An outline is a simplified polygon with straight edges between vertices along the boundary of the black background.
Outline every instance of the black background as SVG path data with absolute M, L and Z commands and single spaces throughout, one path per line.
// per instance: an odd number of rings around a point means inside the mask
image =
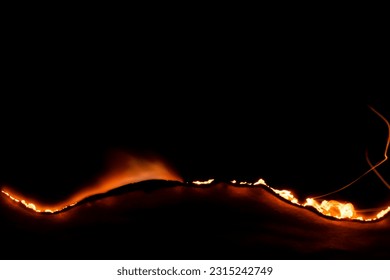
M 235 32 L 234 37 L 206 34 L 201 41 L 187 35 L 178 41 L 160 32 L 144 34 L 144 40 L 127 40 L 123 34 L 105 33 L 105 39 L 91 30 L 70 35 L 65 32 L 50 35 L 50 43 L 46 43 L 45 33 L 33 32 L 25 25 L 18 41 L 9 41 L 8 46 L 12 51 L 4 71 L 1 103 L 1 155 L 0 178 L 2 183 L 41 198 L 59 200 L 65 195 L 86 184 L 104 171 L 107 152 L 117 148 L 139 154 L 155 154 L 163 157 L 187 181 L 212 178 L 245 180 L 252 181 L 262 177 L 270 186 L 290 188 L 303 195 L 324 193 L 343 186 L 367 170 L 368 165 L 364 157 L 365 149 L 369 147 L 373 162 L 382 159 L 387 127 L 367 106 L 372 106 L 389 118 L 389 103 L 385 100 L 388 87 L 381 66 L 384 57 L 379 56 L 381 43 L 373 37 L 366 49 L 358 33 L 348 32 L 331 34 L 322 30 L 297 32 L 282 27 L 283 33 L 276 33 L 260 40 Z
M 50 81 L 51 87 L 46 89 L 45 81 L 35 82 L 20 89 L 25 94 L 15 93 L 11 103 L 3 103 L 2 120 L 2 148 L 1 180 L 5 183 L 40 196 L 52 196 L 57 199 L 94 178 L 104 170 L 108 152 L 114 148 L 139 154 L 153 154 L 161 156 L 187 181 L 210 178 L 251 181 L 263 178 L 272 186 L 283 186 L 310 194 L 318 194 L 338 188 L 355 178 L 369 168 L 363 154 L 369 147 L 374 161 L 382 159 L 387 135 L 386 124 L 368 108 L 369 104 L 386 116 L 388 107 L 383 98 L 375 98 L 363 92 L 356 94 L 357 84 L 344 92 L 339 89 L 360 81 L 354 80 L 333 81 L 320 77 L 309 77 L 297 81 L 296 75 L 275 77 L 270 81 L 265 81 L 260 77 L 247 80 L 248 73 L 234 73 L 228 74 L 220 73 L 209 80 L 192 77 L 177 77 L 173 80 L 165 81 L 166 77 L 147 76 L 140 82 L 123 81 L 117 83 L 111 80 L 100 86 L 98 77 L 76 82 L 71 81 L 61 88 L 61 81 Z M 144 89 L 143 84 L 153 83 L 154 78 L 157 85 Z M 286 83 L 282 87 L 276 83 Z
M 208 35 L 195 32 L 171 32 L 154 27 L 137 38 L 130 30 L 120 34 L 94 26 L 69 33 L 68 27 L 48 32 L 47 28 L 30 30 L 27 25 L 14 34 L 18 40 L 7 40 L 6 61 L 3 65 L 2 90 L 0 105 L 0 182 L 28 196 L 33 196 L 43 201 L 60 201 L 104 172 L 108 153 L 115 148 L 142 155 L 159 155 L 172 165 L 185 181 L 210 179 L 254 181 L 262 177 L 271 187 L 291 189 L 299 196 L 319 195 L 343 187 L 369 168 L 364 155 L 367 148 L 373 163 L 382 159 L 387 137 L 386 124 L 367 107 L 372 106 L 389 119 L 388 79 L 383 69 L 386 65 L 382 50 L 383 43 L 369 31 L 349 25 L 334 32 L 316 27 L 309 31 L 307 22 L 304 29 L 284 26 L 265 35 L 266 26 L 253 33 L 235 29 L 212 29 Z M 372 174 L 339 196 L 343 199 L 356 198 L 364 209 L 389 204 L 389 190 Z M 40 248 L 41 242 L 50 249 L 50 242 L 34 235 L 27 240 L 25 232 L 17 224 L 5 235 Z M 94 244 L 111 229 L 103 223 L 103 230 L 88 242 L 92 254 L 101 249 Z M 110 239 L 122 244 L 134 230 L 131 224 L 120 239 L 114 229 Z M 144 217 L 158 219 L 152 209 L 142 216 L 143 225 L 153 228 Z M 74 241 L 71 233 L 65 232 L 68 242 L 59 243 L 66 249 Z M 95 230 L 75 227 L 78 234 L 87 235 Z M 202 213 L 206 216 L 215 206 L 211 200 Z M 233 226 L 238 235 L 247 219 Z M 136 227 L 138 236 L 145 238 L 143 226 Z M 229 225 L 230 215 L 226 215 L 221 224 Z M 144 251 L 145 242 L 136 245 L 139 251 Z M 218 228 L 211 217 L 206 224 Z M 388 174 L 388 167 L 381 167 L 382 174 Z M 183 242 L 190 230 L 180 235 Z M 291 219 L 290 227 L 295 228 L 295 220 Z M 197 232 L 204 233 L 204 228 L 200 225 Z M 154 232 L 145 236 L 153 240 Z M 268 223 L 279 215 L 268 217 Z M 117 251 L 108 244 L 110 252 Z M 15 224 L 10 215 L 9 224 Z M 182 227 L 179 223 L 172 231 Z

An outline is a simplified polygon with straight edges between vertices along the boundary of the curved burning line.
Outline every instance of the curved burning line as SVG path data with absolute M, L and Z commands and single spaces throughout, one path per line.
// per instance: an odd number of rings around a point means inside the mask
M 23 199 L 15 197 L 15 196 L 4 190 L 1 190 L 2 195 L 3 194 L 13 201 L 22 205 L 26 208 L 30 209 L 38 213 L 54 214 L 57 213 L 62 212 L 73 207 L 79 203 L 80 202 L 75 202 L 71 204 L 65 206 L 61 208 L 55 209 L 40 209 L 33 203 L 27 201 Z
M 339 219 L 343 219 L 363 221 L 367 222 L 371 221 L 375 221 L 380 219 L 390 212 L 390 206 L 377 212 L 373 218 L 364 218 L 356 214 L 358 213 L 364 212 L 364 210 L 356 211 L 352 203 L 347 202 L 345 203 L 334 200 L 325 200 L 319 201 L 316 199 L 323 197 L 339 192 L 349 187 L 371 172 L 374 172 L 389 190 L 390 186 L 377 170 L 377 168 L 385 162 L 388 158 L 388 151 L 390 143 L 390 124 L 386 118 L 371 106 L 368 107 L 384 121 L 387 127 L 388 133 L 387 139 L 384 152 L 384 159 L 373 165 L 371 164 L 366 150 L 366 158 L 371 168 L 365 172 L 350 183 L 336 190 L 319 196 L 309 198 L 308 197 L 304 203 L 300 203 L 296 197 L 288 190 L 278 190 L 267 185 L 263 179 L 261 179 L 255 183 L 240 182 L 239 184 L 255 185 L 260 184 L 267 187 L 276 194 L 289 202 L 298 206 L 307 207 L 311 207 L 313 208 L 325 216 Z M 211 183 L 213 179 L 202 182 L 196 181 L 192 183 L 199 185 Z M 232 183 L 236 183 L 236 181 L 232 181 Z
M 280 190 L 269 186 L 262 178 L 257 181 L 252 183 L 250 182 L 241 182 L 234 180 L 229 182 L 234 186 L 257 187 L 263 187 L 287 202 L 301 207 L 314 209 L 325 217 L 341 220 L 359 221 L 368 222 L 376 221 L 383 218 L 387 214 L 390 212 L 390 206 L 377 212 L 376 216 L 373 218 L 364 218 L 361 216 L 357 216 L 354 208 L 351 203 L 344 203 L 333 200 L 328 201 L 326 200 L 318 201 L 313 198 L 307 198 L 305 202 L 301 204 L 291 191 L 282 189 Z M 45 209 L 47 210 L 38 209 L 35 205 L 24 200 L 20 200 L 2 189 L 3 194 L 13 201 L 39 214 L 58 214 L 89 202 L 95 201 L 107 197 L 121 194 L 133 191 L 157 188 L 178 186 L 180 185 L 190 187 L 203 187 L 210 186 L 216 182 L 213 178 L 205 181 L 196 181 L 184 183 L 179 181 L 169 180 L 159 180 L 146 180 L 129 184 L 110 190 L 104 193 L 95 194 L 60 209 Z M 161 182 L 155 187 L 151 187 L 154 185 L 148 184 L 151 181 L 156 181 Z
M 377 212 L 374 218 L 365 218 L 361 216 L 357 216 L 356 212 L 352 203 L 345 203 L 334 200 L 326 201 L 328 200 L 323 200 L 320 202 L 313 198 L 307 198 L 305 202 L 301 203 L 294 195 L 291 191 L 282 189 L 282 190 L 277 189 L 269 186 L 263 179 L 259 179 L 259 180 L 253 183 L 232 181 L 230 183 L 239 185 L 254 186 L 260 186 L 264 187 L 269 190 L 276 195 L 286 201 L 297 206 L 305 208 L 311 207 L 310 208 L 315 210 L 322 215 L 329 218 L 340 220 L 358 221 L 365 222 L 370 222 L 377 221 L 381 219 L 390 212 L 390 206 L 386 207 L 388 208 L 381 209 Z M 191 183 L 199 186 L 200 185 L 208 185 L 213 183 L 214 179 L 210 179 L 206 181 L 195 181 Z M 377 210 L 375 209 L 369 209 L 372 210 Z
M 344 220 L 370 222 L 381 219 L 390 212 L 390 206 L 377 212 L 374 218 L 365 218 L 357 214 L 352 203 L 345 203 L 333 200 L 326 200 L 318 201 L 316 199 L 336 193 L 350 186 L 372 171 L 379 177 L 386 187 L 390 189 L 389 185 L 376 169 L 388 159 L 388 151 L 390 143 L 390 123 L 377 111 L 373 107 L 368 107 L 375 113 L 386 123 L 388 130 L 388 136 L 384 153 L 384 159 L 373 165 L 370 161 L 366 151 L 366 159 L 371 168 L 348 184 L 338 190 L 322 195 L 306 199 L 303 204 L 288 190 L 281 190 L 271 187 L 262 179 L 252 183 L 248 182 L 239 182 L 235 180 L 229 182 L 235 185 L 256 186 L 262 186 L 271 191 L 276 195 L 288 202 L 301 207 L 309 207 L 316 210 L 325 217 Z M 83 203 L 102 198 L 108 196 L 133 190 L 139 190 L 142 186 L 142 184 L 135 187 L 133 183 L 114 188 L 102 193 L 93 194 L 78 201 L 57 209 L 40 209 L 34 204 L 23 199 L 18 198 L 7 191 L 3 189 L 1 193 L 13 201 L 25 207 L 38 213 L 55 214 L 63 212 Z M 204 181 L 195 181 L 188 183 L 184 183 L 180 181 L 173 180 L 149 179 L 150 180 L 139 181 L 139 183 L 155 180 L 167 182 L 165 186 L 169 186 L 181 184 L 188 186 L 201 186 L 214 184 L 215 180 L 211 179 Z M 365 212 L 361 210 L 358 212 Z
M 143 157 L 120 150 L 112 150 L 108 155 L 107 170 L 101 176 L 97 178 L 93 184 L 85 186 L 80 189 L 69 198 L 55 205 L 45 206 L 34 201 L 30 201 L 22 195 L 16 194 L 7 187 L 1 189 L 1 193 L 13 201 L 35 212 L 40 213 L 53 214 L 62 212 L 71 208 L 91 198 L 103 196 L 115 189 L 120 189 L 124 186 L 135 183 L 150 180 L 154 180 L 181 181 L 182 179 L 163 159 L 156 155 L 148 156 L 144 155 Z
M 118 195 L 129 192 L 134 191 L 142 190 L 144 191 L 148 189 L 167 187 L 176 186 L 184 183 L 180 181 L 170 180 L 154 179 L 131 183 L 115 188 L 103 193 L 94 194 L 79 201 L 73 203 L 61 208 L 55 209 L 40 209 L 34 204 L 21 199 L 15 197 L 9 193 L 3 190 L 1 192 L 10 199 L 18 204 L 23 206 L 28 209 L 40 214 L 58 214 L 64 212 L 73 208 L 77 206 L 80 206 L 86 203 L 98 200 L 107 197 Z M 154 187 L 148 183 L 152 181 L 158 181 L 159 183 L 158 187 Z
M 390 186 L 377 170 L 378 167 L 388 160 L 388 151 L 390 143 L 390 123 L 384 116 L 372 107 L 368 106 L 372 111 L 386 123 L 388 135 L 384 151 L 384 158 L 373 166 L 368 157 L 368 153 L 366 150 L 366 159 L 370 167 L 367 171 L 348 184 L 337 190 L 318 196 L 306 199 L 305 203 L 301 204 L 298 201 L 289 191 L 274 191 L 281 196 L 295 204 L 306 207 L 309 206 L 314 208 L 322 214 L 339 219 L 345 219 L 343 218 L 362 221 L 375 221 L 380 219 L 390 212 L 390 206 L 377 212 L 374 218 L 364 218 L 361 216 L 357 216 L 357 212 L 352 203 L 343 203 L 338 201 L 332 200 L 331 201 L 323 200 L 319 203 L 316 199 L 330 195 L 341 191 L 349 187 L 371 172 L 374 172 L 389 190 Z M 364 212 L 364 210 L 359 210 L 359 212 Z

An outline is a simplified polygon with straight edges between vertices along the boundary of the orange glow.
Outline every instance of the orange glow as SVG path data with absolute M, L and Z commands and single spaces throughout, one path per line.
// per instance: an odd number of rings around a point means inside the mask
M 20 199 L 15 197 L 9 193 L 3 190 L 1 192 L 15 202 L 20 203 L 26 207 L 27 208 L 39 213 L 56 213 L 64 210 L 71 207 L 75 206 L 77 203 L 77 202 L 67 205 L 61 208 L 49 209 L 45 209 L 43 210 L 37 207 L 34 203 L 28 202 L 23 199 Z
M 2 188 L 1 193 L 13 201 L 19 203 L 25 207 L 39 213 L 56 213 L 72 207 L 76 205 L 82 200 L 93 195 L 101 194 L 125 185 L 152 179 L 182 181 L 181 177 L 176 174 L 163 160 L 155 156 L 148 158 L 143 158 L 128 154 L 121 151 L 113 151 L 110 155 L 107 171 L 90 186 L 86 186 L 66 200 L 58 204 L 52 205 L 44 205 L 34 201 L 30 201 L 22 195 L 17 194 L 10 187 Z
M 329 200 L 331 201 L 324 200 L 320 203 L 314 199 L 310 198 L 308 198 L 304 204 L 304 206 L 311 206 L 313 207 L 321 213 L 325 215 L 330 216 L 341 219 L 345 218 L 363 220 L 363 218 L 361 217 L 356 217 L 356 213 L 354 207 L 351 203 L 342 203 L 338 201 L 334 200 Z
M 243 182 L 239 182 L 235 180 L 231 181 L 231 183 L 241 185 L 255 186 L 256 185 L 265 187 L 282 198 L 291 203 L 300 206 L 305 207 L 309 207 L 313 208 L 323 215 L 326 216 L 342 220 L 350 220 L 367 221 L 365 222 L 374 221 L 380 219 L 390 212 L 390 206 L 380 211 L 376 214 L 374 218 L 366 218 L 357 215 L 356 211 L 352 203 L 346 202 L 341 202 L 334 200 L 327 201 L 327 200 L 318 201 L 313 198 L 307 198 L 304 203 L 300 203 L 290 190 L 280 190 L 273 188 L 266 184 L 263 179 L 259 179 L 259 180 L 253 183 Z M 201 182 L 195 181 L 191 183 L 195 184 L 210 184 L 215 180 L 211 179 L 210 180 Z
M 120 153 L 114 153 L 113 162 L 104 176 L 100 177 L 95 184 L 87 187 L 75 194 L 67 201 L 53 207 L 47 207 L 27 200 L 7 189 L 2 189 L 1 193 L 13 201 L 19 203 L 25 207 L 39 213 L 56 213 L 72 207 L 82 200 L 93 195 L 103 193 L 127 184 L 148 180 L 169 180 L 182 182 L 182 178 L 170 169 L 167 164 L 158 158 L 149 159 L 136 157 L 128 154 Z M 382 119 L 387 124 L 388 134 L 384 154 L 384 159 L 374 165 L 369 161 L 367 153 L 366 156 L 370 169 L 348 184 L 332 192 L 315 197 L 307 198 L 303 203 L 298 200 L 291 191 L 283 189 L 282 190 L 270 187 L 262 178 L 255 182 L 241 182 L 234 180 L 230 182 L 233 184 L 251 186 L 262 186 L 273 192 L 274 194 L 295 205 L 310 208 L 327 217 L 343 220 L 352 220 L 369 222 L 378 220 L 382 218 L 390 212 L 390 206 L 380 210 L 371 217 L 356 214 L 363 211 L 357 211 L 352 203 L 333 200 L 317 200 L 321 198 L 342 191 L 353 184 L 372 171 L 376 174 L 386 187 L 390 189 L 389 185 L 376 169 L 388 159 L 388 150 L 390 143 L 390 124 L 381 114 L 371 107 L 369 108 Z M 189 185 L 209 185 L 216 181 L 213 178 L 205 181 L 194 181 L 187 184 Z
M 390 124 L 386 118 L 372 107 L 369 107 L 374 113 L 384 121 L 387 127 L 388 134 L 386 144 L 384 151 L 384 156 L 383 160 L 380 161 L 374 165 L 369 161 L 367 153 L 366 154 L 366 158 L 370 166 L 370 169 L 369 169 L 364 173 L 348 184 L 336 190 L 329 193 L 314 197 L 317 198 L 324 197 L 341 191 L 349 187 L 371 172 L 375 172 L 378 177 L 387 185 L 387 184 L 377 170 L 377 168 L 385 162 L 388 158 L 388 151 L 390 143 Z

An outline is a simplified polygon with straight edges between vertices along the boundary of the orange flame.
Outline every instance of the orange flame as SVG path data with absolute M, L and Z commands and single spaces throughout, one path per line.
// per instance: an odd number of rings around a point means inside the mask
M 71 200 L 76 201 L 71 203 L 70 202 L 53 209 L 43 207 L 10 194 L 10 192 L 3 189 L 1 192 L 10 199 L 36 212 L 55 213 L 76 205 L 81 200 L 92 195 L 105 192 L 127 184 L 150 179 L 159 179 L 181 181 L 183 180 L 170 169 L 159 159 L 143 159 L 126 154 L 120 153 L 116 153 L 116 158 L 115 163 L 120 165 L 113 166 L 94 186 L 87 188 L 73 196 Z M 381 114 L 371 107 L 369 108 L 380 117 L 386 123 L 388 130 L 388 135 L 383 160 L 374 165 L 369 161 L 367 153 L 366 158 L 371 168 L 350 183 L 339 189 L 329 193 L 311 198 L 307 198 L 303 204 L 288 190 L 281 190 L 268 186 L 262 178 L 253 183 L 247 182 L 230 181 L 234 184 L 253 186 L 262 186 L 267 188 L 285 200 L 293 204 L 304 207 L 310 207 L 316 210 L 323 215 L 334 218 L 339 219 L 355 220 L 368 222 L 378 220 L 382 218 L 390 212 L 390 206 L 377 212 L 373 218 L 366 218 L 357 215 L 355 208 L 352 203 L 333 200 L 326 200 L 318 201 L 317 199 L 340 191 L 347 188 L 372 171 L 376 174 L 383 183 L 390 189 L 389 185 L 376 169 L 388 159 L 387 155 L 390 142 L 390 124 Z M 189 184 L 197 185 L 210 185 L 216 180 L 210 179 L 205 181 L 194 181 Z
M 211 184 L 214 180 L 215 179 L 210 179 L 206 181 L 194 181 L 191 183 L 198 185 L 206 185 Z
M 51 209 L 45 209 L 43 210 L 38 208 L 35 204 L 30 202 L 26 202 L 24 199 L 20 199 L 15 197 L 9 193 L 3 190 L 1 192 L 15 202 L 20 203 L 26 207 L 27 208 L 39 213 L 56 213 L 64 210 L 71 207 L 75 206 L 77 203 L 77 202 L 67 205 L 61 208 Z
M 90 186 L 85 187 L 65 201 L 55 205 L 43 205 L 36 202 L 28 201 L 21 195 L 15 195 L 16 191 L 11 191 L 9 187 L 1 189 L 1 193 L 13 201 L 19 203 L 25 207 L 39 213 L 56 213 L 72 207 L 78 204 L 82 200 L 93 195 L 104 193 L 117 188 L 121 186 L 142 181 L 154 179 L 182 181 L 182 178 L 175 173 L 161 158 L 155 156 L 147 158 L 145 157 L 140 157 L 119 151 L 111 151 L 108 169 L 104 175 L 97 179 L 96 183 Z
M 351 186 L 370 172 L 374 172 L 386 187 L 390 189 L 389 183 L 384 179 L 378 171 L 377 168 L 381 165 L 388 159 L 388 155 L 387 155 L 390 144 L 390 124 L 385 117 L 373 108 L 369 106 L 370 109 L 385 122 L 388 131 L 388 135 L 384 152 L 384 159 L 373 165 L 370 161 L 366 152 L 366 158 L 370 168 L 364 173 L 348 184 L 339 189 L 336 190 L 329 193 L 312 198 L 307 198 L 304 203 L 300 203 L 298 199 L 288 190 L 281 190 L 273 188 L 267 185 L 263 179 L 260 179 L 254 183 L 231 181 L 232 184 L 247 185 L 261 185 L 271 190 L 276 194 L 293 204 L 304 207 L 311 207 L 313 208 L 323 215 L 326 216 L 338 219 L 343 219 L 365 221 L 375 221 L 380 219 L 390 212 L 390 206 L 377 212 L 375 216 L 371 218 L 365 218 L 362 216 L 358 216 L 353 204 L 349 202 L 342 202 L 334 200 L 325 200 L 319 201 L 316 199 L 323 197 L 339 192 Z M 196 181 L 192 183 L 196 184 L 209 184 L 213 182 L 213 178 L 203 182 Z
M 235 180 L 230 182 L 234 184 L 253 186 L 259 185 L 265 187 L 282 198 L 293 204 L 304 207 L 312 207 L 320 213 L 326 216 L 342 220 L 343 219 L 363 221 L 374 221 L 383 218 L 386 214 L 390 212 L 390 206 L 384 209 L 379 211 L 374 218 L 363 218 L 362 216 L 358 216 L 354 207 L 352 203 L 346 202 L 345 203 L 334 200 L 326 201 L 328 200 L 323 200 L 320 202 L 313 198 L 307 198 L 304 203 L 300 203 L 298 199 L 294 196 L 292 192 L 288 190 L 281 190 L 273 188 L 266 184 L 263 179 L 259 179 L 259 180 L 253 183 L 243 182 L 239 182 Z M 191 182 L 196 185 L 203 184 L 211 184 L 215 179 L 209 179 L 209 180 L 201 182 L 197 181 Z

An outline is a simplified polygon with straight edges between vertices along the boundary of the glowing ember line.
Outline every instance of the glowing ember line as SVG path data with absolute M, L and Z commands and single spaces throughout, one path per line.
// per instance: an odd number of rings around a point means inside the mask
M 380 219 L 390 212 L 390 206 L 378 212 L 374 218 L 363 218 L 362 216 L 358 216 L 354 207 L 352 203 L 347 202 L 345 203 L 334 200 L 326 201 L 328 200 L 323 200 L 320 202 L 313 198 L 307 198 L 304 203 L 300 203 L 297 198 L 293 195 L 291 191 L 285 190 L 279 190 L 271 187 L 267 185 L 263 179 L 261 179 L 252 185 L 261 185 L 266 187 L 271 190 L 276 194 L 293 204 L 304 207 L 312 207 L 320 213 L 326 216 L 331 217 L 342 220 L 342 219 L 351 220 L 365 221 L 366 222 L 379 220 Z M 239 183 L 250 185 L 250 183 L 243 182 Z M 231 181 L 236 183 L 238 181 Z
M 294 196 L 292 192 L 288 190 L 280 190 L 275 188 L 269 187 L 263 179 L 259 179 L 259 180 L 253 183 L 249 183 L 244 181 L 240 182 L 236 180 L 232 180 L 231 183 L 241 185 L 246 185 L 250 186 L 255 185 L 260 185 L 265 187 L 282 198 L 293 204 L 306 208 L 309 207 L 313 208 L 321 214 L 325 216 L 334 218 L 342 220 L 353 220 L 369 222 L 371 221 L 375 221 L 382 218 L 390 212 L 390 205 L 389 207 L 378 212 L 374 218 L 363 218 L 362 216 L 358 216 L 356 211 L 352 203 L 346 202 L 341 202 L 334 200 L 329 201 L 325 200 L 319 201 L 314 198 L 307 198 L 304 203 L 300 203 L 298 199 Z M 210 180 L 201 182 L 197 182 L 196 184 L 210 184 L 215 180 L 211 179 Z
M 378 212 L 374 218 L 363 218 L 362 216 L 358 216 L 352 203 L 345 203 L 334 200 L 327 201 L 327 200 L 318 201 L 313 198 L 307 198 L 304 203 L 300 203 L 290 190 L 280 190 L 269 186 L 263 179 L 260 179 L 254 183 L 246 182 L 240 182 L 235 180 L 231 181 L 233 184 L 252 186 L 262 186 L 268 189 L 285 200 L 293 204 L 304 207 L 309 207 L 313 208 L 323 215 L 325 216 L 332 217 L 337 219 L 365 221 L 365 222 L 374 221 L 382 218 L 390 212 L 390 206 Z M 3 190 L 1 192 L 13 201 L 21 204 L 27 208 L 39 213 L 48 213 L 52 214 L 57 213 L 71 207 L 75 206 L 77 202 L 66 206 L 60 209 L 47 209 L 43 210 L 37 208 L 35 204 L 26 201 L 18 198 Z M 200 185 L 209 185 L 214 182 L 214 179 L 210 179 L 206 181 L 194 181 L 193 184 Z
M 383 210 L 381 210 L 378 214 L 377 212 L 376 219 L 384 218 L 383 217 L 390 212 L 390 205 L 389 207 Z
M 211 184 L 214 180 L 215 179 L 210 179 L 206 181 L 194 181 L 191 183 L 198 185 L 204 185 Z
M 298 201 L 291 192 L 292 191 L 284 190 L 278 190 L 270 187 L 274 192 L 292 203 L 300 205 Z
M 232 180 L 231 183 L 241 185 L 255 186 L 260 185 L 267 188 L 277 195 L 293 204 L 304 207 L 310 207 L 316 210 L 324 216 L 332 217 L 338 219 L 342 219 L 364 221 L 366 222 L 379 220 L 390 212 L 390 206 L 378 212 L 374 218 L 364 218 L 358 215 L 352 203 L 346 202 L 341 202 L 334 200 L 324 200 L 318 201 L 317 199 L 340 191 L 350 186 L 357 181 L 370 172 L 373 171 L 386 186 L 386 187 L 390 188 L 389 184 L 385 180 L 376 169 L 388 159 L 387 155 L 390 144 L 390 123 L 381 114 L 371 107 L 369 108 L 386 122 L 388 130 L 388 135 L 383 160 L 374 165 L 370 161 L 366 153 L 366 158 L 371 168 L 353 181 L 345 186 L 335 191 L 319 196 L 311 198 L 307 198 L 304 203 L 300 203 L 298 199 L 294 196 L 292 192 L 288 190 L 281 190 L 273 188 L 267 185 L 265 181 L 261 179 L 253 183 L 244 181 L 240 182 L 236 180 Z M 27 208 L 39 213 L 43 212 L 46 213 L 57 213 L 71 207 L 75 206 L 77 202 L 58 209 L 47 209 L 43 210 L 37 208 L 35 204 L 26 201 L 18 198 L 3 190 L 0 190 L 3 194 L 13 201 L 21 204 Z M 209 185 L 214 182 L 214 179 L 210 179 L 205 181 L 194 181 L 190 184 L 201 185 Z
M 50 213 L 52 214 L 57 213 L 71 207 L 75 206 L 78 203 L 73 203 L 62 208 L 58 209 L 53 209 L 55 210 L 50 209 L 46 209 L 42 210 L 43 209 L 38 209 L 35 204 L 31 203 L 28 202 L 22 199 L 19 199 L 13 196 L 9 193 L 3 190 L 1 192 L 8 197 L 13 201 L 21 204 L 27 208 L 39 213 Z

